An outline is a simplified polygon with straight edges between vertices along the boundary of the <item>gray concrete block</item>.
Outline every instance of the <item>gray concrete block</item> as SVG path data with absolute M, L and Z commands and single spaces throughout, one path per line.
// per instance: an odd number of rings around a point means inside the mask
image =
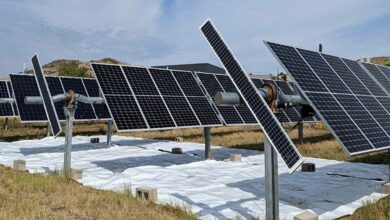
M 307 210 L 304 211 L 294 216 L 294 220 L 318 220 L 318 215 L 314 214 L 314 213 Z
M 148 187 L 137 187 L 136 190 L 136 197 L 141 199 L 145 199 L 145 200 L 157 203 L 158 201 L 158 197 L 157 190 L 156 188 Z
M 14 160 L 13 163 L 13 169 L 21 171 L 26 171 L 26 161 L 24 160 Z

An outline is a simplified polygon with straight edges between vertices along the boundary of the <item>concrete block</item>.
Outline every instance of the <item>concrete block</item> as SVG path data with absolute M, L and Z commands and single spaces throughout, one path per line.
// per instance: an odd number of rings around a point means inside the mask
M 241 154 L 230 154 L 230 161 L 235 162 L 241 162 Z
M 26 161 L 24 160 L 14 160 L 13 163 L 13 169 L 21 171 L 26 171 Z
M 389 194 L 390 196 L 390 182 L 388 182 L 382 185 L 382 192 L 385 194 Z
M 136 190 L 136 197 L 142 199 L 144 199 L 148 201 L 155 202 L 155 203 L 159 201 L 158 200 L 157 189 L 156 188 L 148 187 L 137 187 Z
M 74 169 L 72 167 L 70 175 L 72 179 L 79 180 L 77 179 L 82 179 L 82 172 L 83 172 L 82 170 Z
M 182 148 L 172 148 L 172 154 L 182 154 Z
M 302 172 L 314 172 L 316 171 L 315 164 L 313 163 L 303 163 L 301 169 Z
M 184 138 L 180 137 L 176 137 L 175 141 L 178 142 L 184 142 Z
M 94 138 L 90 138 L 90 143 L 99 143 L 100 141 L 100 139 L 96 137 Z
M 318 220 L 318 215 L 317 215 L 314 213 L 307 210 L 304 211 L 294 216 L 294 220 Z

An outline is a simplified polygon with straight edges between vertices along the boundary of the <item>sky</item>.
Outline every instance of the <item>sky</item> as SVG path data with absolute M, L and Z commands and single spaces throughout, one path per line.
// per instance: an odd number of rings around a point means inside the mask
M 276 0 L 271 1 L 259 0 L 123 0 L 0 0 L 0 78 L 12 72 L 21 72 L 25 63 L 27 68 L 31 68 L 30 58 L 37 52 L 42 64 L 47 63 L 55 59 L 78 59 L 83 61 L 111 57 L 130 64 L 146 66 L 206 62 L 221 65 L 198 28 L 207 17 L 211 18 L 247 72 L 264 73 L 277 73 L 281 68 L 264 44 L 263 40 L 286 44 L 317 51 L 319 42 L 324 45 L 324 52 L 339 56 L 355 59 L 365 56 L 379 56 L 390 55 L 390 0 L 315 0 L 286 1 Z

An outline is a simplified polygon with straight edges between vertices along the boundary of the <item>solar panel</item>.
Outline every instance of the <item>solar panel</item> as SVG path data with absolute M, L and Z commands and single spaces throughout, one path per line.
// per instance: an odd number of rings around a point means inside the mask
M 257 78 L 251 78 L 252 81 L 256 87 L 256 88 L 260 89 L 258 88 L 262 88 L 263 84 L 262 80 Z
M 0 103 L 0 117 L 10 117 L 14 116 L 13 110 L 12 108 L 12 104 L 10 103 Z M 7 82 L 5 81 L 0 81 L 0 98 L 10 98 L 10 94 L 7 87 Z
M 298 88 L 308 100 L 318 113 L 328 127 L 348 152 L 351 155 L 373 151 L 390 147 L 390 133 L 387 133 L 390 119 L 388 111 L 380 100 L 383 95 L 388 96 L 370 76 L 356 61 L 354 61 L 320 53 L 268 42 L 266 42 L 267 45 L 285 69 L 286 71 L 290 73 L 296 82 Z M 319 93 L 318 89 L 305 87 L 305 78 L 312 79 L 316 77 L 318 78 L 319 87 L 327 89 Z M 296 57 L 301 56 L 302 60 L 296 59 L 295 66 L 307 66 L 310 70 L 303 74 L 299 73 L 289 60 L 290 56 Z
M 58 118 L 52 98 L 42 69 L 39 63 L 37 55 L 34 55 L 31 60 L 32 62 L 33 68 L 35 75 L 36 82 L 37 82 L 40 95 L 42 98 L 44 107 L 50 126 L 51 129 L 54 136 L 58 136 L 61 132 L 62 130 L 60 122 Z
M 22 123 L 35 122 L 47 122 L 45 110 L 43 105 L 39 104 L 26 105 L 24 102 L 24 98 L 27 96 L 40 96 L 36 80 L 32 75 L 22 74 L 24 75 L 18 74 L 10 74 L 10 77 L 13 90 L 14 90 L 15 100 L 18 107 L 20 119 Z
M 13 94 L 13 89 L 10 81 L 7 81 L 7 85 L 9 93 L 11 98 L 15 99 L 14 92 Z M 16 103 L 14 103 L 16 102 L 12 103 L 12 106 L 14 114 L 15 117 L 19 116 L 19 114 Z
M 75 93 L 80 94 L 85 96 L 89 96 L 88 95 L 85 88 L 81 78 L 63 77 L 61 77 L 61 82 L 65 91 L 73 90 Z M 91 104 L 82 103 L 78 103 L 78 106 L 75 115 L 75 119 L 80 120 L 97 120 L 96 115 L 93 108 Z
M 218 57 L 239 90 L 245 102 L 250 108 L 252 112 L 256 117 L 258 124 L 262 127 L 264 132 L 267 136 L 273 146 L 283 159 L 289 169 L 290 173 L 294 171 L 302 162 L 301 156 L 271 111 L 264 99 L 259 94 L 257 89 L 243 69 L 237 61 L 231 51 L 225 43 L 211 22 L 211 20 L 207 20 L 200 28 L 201 31 Z
M 82 80 L 89 97 L 101 97 L 99 87 L 95 79 L 91 79 L 83 78 Z M 95 111 L 96 115 L 97 118 L 101 120 L 110 120 L 111 118 L 109 111 L 105 102 L 101 104 L 93 104 L 93 107 Z

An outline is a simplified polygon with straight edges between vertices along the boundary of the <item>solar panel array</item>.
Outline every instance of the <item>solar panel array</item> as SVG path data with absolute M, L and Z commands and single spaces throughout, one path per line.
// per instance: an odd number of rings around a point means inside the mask
M 26 105 L 23 99 L 27 96 L 40 96 L 37 83 L 36 82 L 33 75 L 25 74 L 10 74 L 11 83 L 14 90 L 16 104 L 19 110 L 19 114 L 21 121 L 26 123 L 31 122 L 46 122 L 47 119 L 43 105 L 39 104 Z M 92 97 L 99 97 L 100 92 L 96 80 L 87 78 L 68 77 L 46 76 L 46 80 L 49 88 L 50 94 L 52 96 L 65 93 L 69 90 L 73 90 L 77 93 Z M 111 118 L 106 104 L 93 104 L 95 105 L 79 103 L 79 107 L 76 112 L 75 117 L 75 121 L 100 120 L 107 120 Z M 62 121 L 66 119 L 63 107 L 64 107 L 64 101 L 62 102 L 58 102 L 54 104 L 58 118 Z
M 12 103 L 0 103 L 0 118 L 4 118 L 13 117 L 17 116 L 17 110 Z M 9 81 L 0 81 L 0 98 L 12 98 L 12 88 L 8 82 Z
M 228 74 L 232 79 L 239 93 L 256 118 L 257 122 L 260 126 L 272 145 L 282 158 L 289 169 L 290 173 L 294 171 L 303 161 L 299 153 L 290 139 L 281 126 L 263 98 L 262 98 L 257 89 L 236 59 L 230 49 L 226 44 L 210 20 L 206 20 L 206 21 L 200 28 L 200 29 L 204 36 L 227 71 Z
M 157 130 L 177 128 L 204 127 L 221 126 L 222 123 L 214 106 L 198 84 L 193 72 L 129 66 L 125 65 L 113 65 L 92 63 L 91 66 L 100 87 L 102 91 L 118 131 L 151 130 Z
M 296 83 L 298 88 L 323 120 L 328 127 L 350 155 L 354 155 L 362 153 L 386 149 L 390 148 L 390 99 L 389 95 L 390 87 L 390 71 L 388 67 L 364 63 L 362 64 L 356 61 L 284 45 L 269 42 L 265 42 L 270 49 L 288 73 L 290 73 Z

